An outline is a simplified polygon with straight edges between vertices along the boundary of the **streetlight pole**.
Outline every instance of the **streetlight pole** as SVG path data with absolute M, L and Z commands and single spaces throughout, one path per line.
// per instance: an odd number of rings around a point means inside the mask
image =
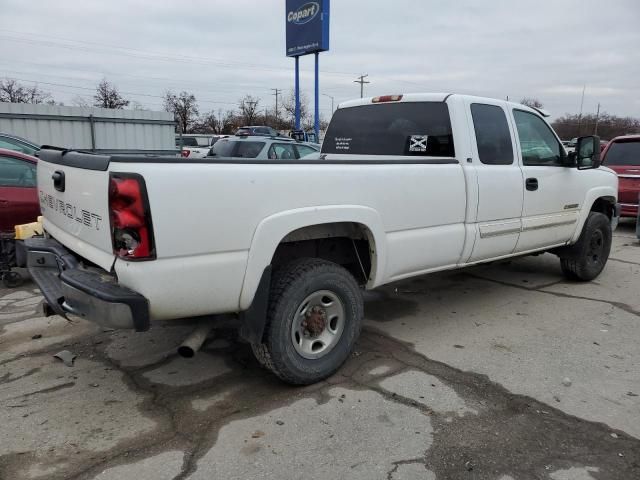
M 326 94 L 322 94 L 322 95 L 327 97 L 331 99 L 331 110 L 333 116 L 334 110 L 334 97 L 330 95 Z

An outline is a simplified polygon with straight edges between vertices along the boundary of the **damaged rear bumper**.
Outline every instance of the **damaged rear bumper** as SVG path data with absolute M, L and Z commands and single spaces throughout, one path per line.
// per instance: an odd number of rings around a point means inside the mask
M 80 317 L 106 327 L 120 329 L 134 329 L 138 331 L 147 331 L 150 325 L 149 302 L 145 297 L 136 292 L 118 284 L 112 276 L 83 268 L 78 259 L 56 240 L 49 238 L 32 238 L 25 241 L 27 267 L 32 277 L 42 292 L 49 310 L 48 314 L 54 313 L 67 318 L 71 316 Z

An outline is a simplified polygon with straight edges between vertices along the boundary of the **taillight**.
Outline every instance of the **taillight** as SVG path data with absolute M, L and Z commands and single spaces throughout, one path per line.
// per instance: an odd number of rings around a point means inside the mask
M 184 157 L 189 157 L 191 151 L 187 149 L 183 149 L 181 152 L 181 156 Z
M 109 205 L 112 241 L 114 254 L 124 259 L 131 260 L 149 260 L 155 258 L 155 254 L 151 216 L 144 179 L 138 174 L 110 174 Z
M 404 95 L 383 95 L 385 96 L 380 96 L 372 98 L 372 103 L 378 103 L 393 102 L 402 100 L 403 96 Z

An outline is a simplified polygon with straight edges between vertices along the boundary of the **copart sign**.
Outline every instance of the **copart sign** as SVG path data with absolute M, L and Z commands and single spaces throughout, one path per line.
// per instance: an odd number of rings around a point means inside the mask
M 318 0 L 314 1 L 302 0 L 286 0 L 286 55 L 294 57 L 327 50 L 329 49 L 329 0 Z

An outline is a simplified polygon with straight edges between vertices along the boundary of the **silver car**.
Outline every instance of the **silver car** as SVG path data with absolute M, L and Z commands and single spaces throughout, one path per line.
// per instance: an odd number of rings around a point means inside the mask
M 303 158 L 312 158 L 317 157 L 321 145 L 307 142 L 300 142 L 284 137 L 237 136 L 219 139 L 209 151 L 208 157 L 212 157 L 228 159 L 249 159 L 269 161 L 282 160 L 297 160 Z

